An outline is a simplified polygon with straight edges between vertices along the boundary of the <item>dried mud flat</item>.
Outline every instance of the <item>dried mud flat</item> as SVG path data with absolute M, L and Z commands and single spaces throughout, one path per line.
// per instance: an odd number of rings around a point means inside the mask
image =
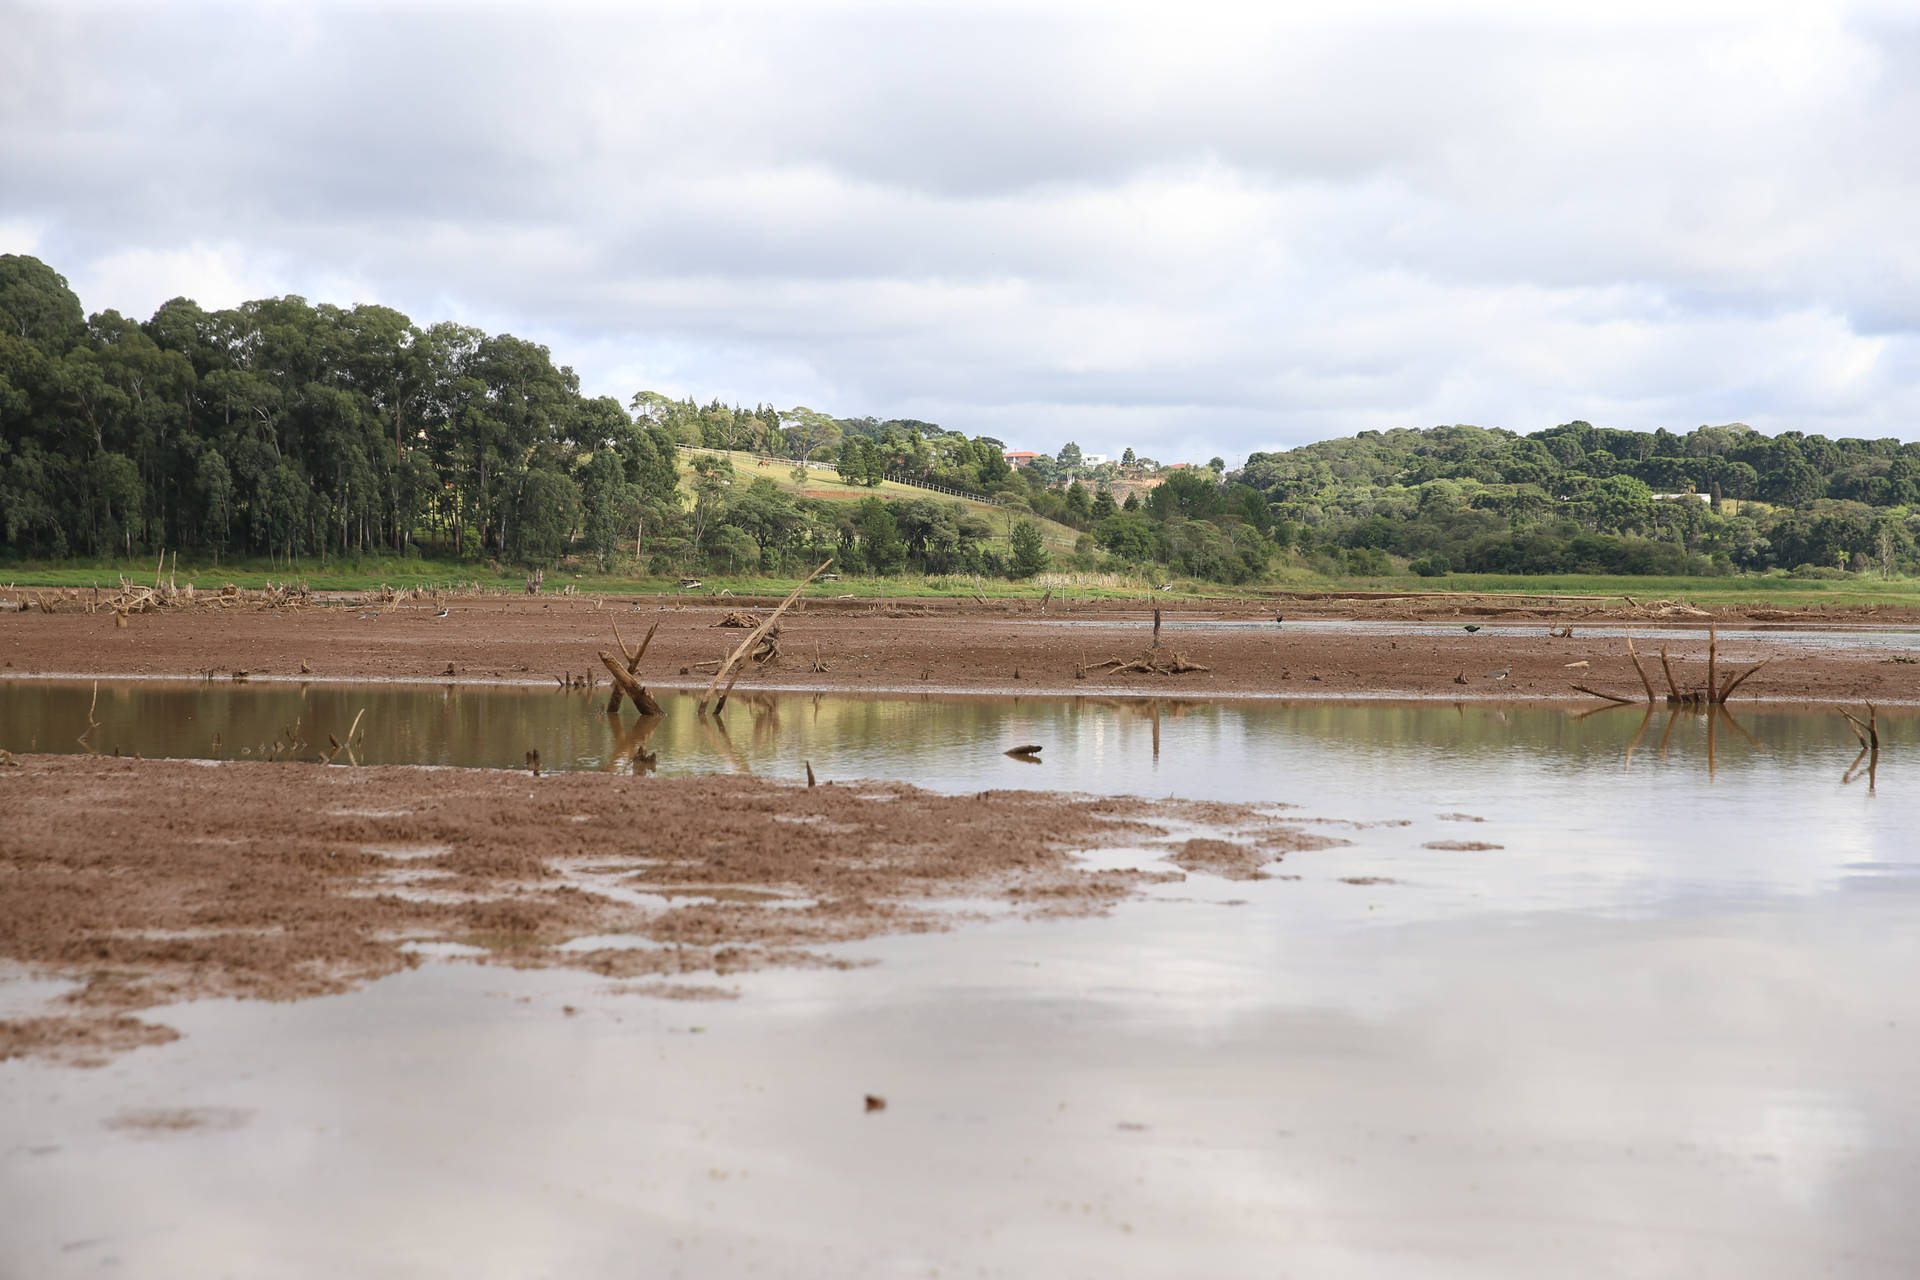
M 806 600 L 782 618 L 778 657 L 743 665 L 740 689 L 1021 693 L 1443 697 L 1453 699 L 1577 697 L 1576 682 L 1637 700 L 1641 691 L 1623 637 L 1682 626 L 1698 633 L 1669 645 L 1677 669 L 1704 665 L 1707 627 L 1823 632 L 1820 647 L 1768 645 L 1765 636 L 1721 640 L 1724 665 L 1774 659 L 1737 697 L 1818 703 L 1920 701 L 1920 640 L 1905 652 L 1846 643 L 1848 628 L 1920 625 L 1916 611 L 1887 608 L 1788 610 L 1761 608 L 1702 610 L 1675 603 L 1572 603 L 1545 598 L 1324 595 L 1260 601 L 1165 601 L 1161 658 L 1178 654 L 1199 669 L 1174 674 L 1123 667 L 1144 655 L 1153 639 L 1153 606 L 1131 601 Z M 597 654 L 615 649 L 615 625 L 630 644 L 659 622 L 639 678 L 656 688 L 705 687 L 711 667 L 747 633 L 721 625 L 731 612 L 765 617 L 775 601 L 700 596 L 627 598 L 467 596 L 362 602 L 206 604 L 132 614 L 124 627 L 80 593 L 44 611 L 0 613 L 0 676 L 41 674 L 253 677 L 545 682 L 568 675 L 607 680 Z M 1429 625 L 1397 635 L 1289 626 L 1300 621 L 1337 619 Z M 1197 621 L 1245 623 L 1241 628 L 1186 628 Z M 1657 667 L 1657 646 L 1642 644 L 1642 654 Z
M 762 965 L 847 965 L 832 946 L 886 932 L 940 929 L 973 913 L 1097 913 L 1145 882 L 1181 879 L 1181 872 L 1090 870 L 1073 855 L 1091 848 L 1164 844 L 1185 862 L 1196 849 L 1168 831 L 1204 823 L 1214 834 L 1199 865 L 1232 864 L 1241 875 L 1322 840 L 1254 807 L 1013 792 L 947 797 L 900 784 L 861 782 L 809 787 L 735 777 L 656 779 L 482 771 L 24 756 L 0 773 L 0 959 L 77 985 L 37 1015 L 0 1022 L 0 1059 L 28 1054 L 85 1066 L 177 1034 L 136 1011 L 214 995 L 278 1001 L 334 993 L 424 961 L 420 943 L 501 965 L 574 967 L 624 981 L 633 993 L 698 998 L 730 994 L 711 978 Z M 679 974 L 707 974 L 706 983 L 679 983 Z

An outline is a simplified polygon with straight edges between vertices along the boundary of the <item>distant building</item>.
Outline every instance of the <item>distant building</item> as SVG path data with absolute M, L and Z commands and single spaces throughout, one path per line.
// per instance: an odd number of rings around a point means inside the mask
M 1655 493 L 1651 495 L 1654 501 L 1679 501 L 1696 500 L 1702 502 L 1711 502 L 1711 495 L 1694 492 L 1686 492 L 1682 493 Z
M 1028 466 L 1040 455 L 1032 451 L 1005 451 L 1002 456 L 1012 467 L 1019 468 Z
M 1111 461 L 1108 455 L 1096 453 L 1083 453 L 1082 458 L 1083 465 L 1090 467 L 1096 467 Z

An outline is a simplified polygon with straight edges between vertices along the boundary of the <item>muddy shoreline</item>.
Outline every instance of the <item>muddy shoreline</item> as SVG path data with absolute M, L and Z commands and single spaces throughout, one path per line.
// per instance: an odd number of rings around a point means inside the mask
M 1161 647 L 1207 669 L 1174 676 L 1089 670 L 1095 664 L 1139 658 L 1153 643 L 1152 609 L 1126 601 L 919 601 L 811 601 L 782 619 L 779 657 L 747 666 L 739 687 L 801 691 L 1161 694 L 1179 696 L 1581 698 L 1576 683 L 1639 700 L 1642 688 L 1625 652 L 1625 636 L 1682 630 L 1683 637 L 1640 645 L 1658 692 L 1666 694 L 1656 655 L 1665 642 L 1683 685 L 1704 675 L 1708 624 L 1747 634 L 1721 642 L 1721 672 L 1773 658 L 1736 696 L 1741 700 L 1911 702 L 1920 697 L 1920 635 L 1908 646 L 1848 642 L 1862 630 L 1920 627 L 1920 618 L 1887 608 L 1784 611 L 1760 607 L 1706 611 L 1664 601 L 1638 607 L 1392 596 L 1247 602 L 1164 602 Z M 660 624 L 640 677 L 662 688 L 705 687 L 707 664 L 729 652 L 747 632 L 718 625 L 729 612 L 765 613 L 768 601 L 702 598 L 464 597 L 368 605 L 199 607 L 133 614 L 121 628 L 110 611 L 87 613 L 78 599 L 55 611 L 0 614 L 0 677 L 41 675 L 295 678 L 548 683 L 564 675 L 606 680 L 596 654 L 616 650 L 615 626 L 630 644 Z M 1291 624 L 1334 620 L 1402 624 L 1390 631 L 1346 631 Z M 1821 645 L 1768 644 L 1770 635 L 1820 634 Z
M 846 965 L 834 946 L 884 933 L 933 931 L 976 916 L 1099 912 L 1145 883 L 1183 878 L 1172 862 L 1150 871 L 1089 870 L 1073 856 L 1081 849 L 1162 844 L 1178 859 L 1169 825 L 1204 823 L 1250 874 L 1296 850 L 1335 843 L 1253 807 L 1006 791 L 947 797 L 900 784 L 861 781 L 812 787 L 739 777 L 654 778 L 464 770 L 23 756 L 0 770 L 0 960 L 75 985 L 47 1006 L 0 1022 L 0 1059 L 29 1054 L 87 1066 L 176 1033 L 138 1011 L 196 998 L 295 999 L 340 992 L 438 955 L 518 967 L 567 967 L 637 983 L 643 995 L 713 995 L 715 977 L 767 965 Z M 705 974 L 704 984 L 683 988 L 672 980 Z

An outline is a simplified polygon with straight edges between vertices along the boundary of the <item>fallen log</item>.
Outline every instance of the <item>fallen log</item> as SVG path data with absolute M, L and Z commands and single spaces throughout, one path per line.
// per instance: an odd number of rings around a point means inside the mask
M 626 659 L 626 672 L 636 677 L 640 662 L 658 630 L 659 622 L 655 621 L 638 648 L 629 652 L 618 630 L 617 621 L 613 621 L 612 626 L 614 637 Z M 606 709 L 607 715 L 617 714 L 625 694 L 616 679 Z
M 658 716 L 663 714 L 662 708 L 641 683 L 611 654 L 605 651 L 599 651 L 598 656 L 611 675 L 618 692 L 633 702 L 638 712 L 644 716 Z M 617 712 L 617 704 L 610 701 L 609 712 Z
M 1618 704 L 1631 704 L 1631 699 L 1614 695 L 1577 683 L 1570 686 L 1575 690 Z
M 1129 662 L 1115 666 L 1110 674 L 1117 675 L 1139 673 L 1169 676 L 1194 672 L 1209 672 L 1210 668 L 1192 661 L 1177 651 L 1161 652 L 1150 650 L 1146 654 Z

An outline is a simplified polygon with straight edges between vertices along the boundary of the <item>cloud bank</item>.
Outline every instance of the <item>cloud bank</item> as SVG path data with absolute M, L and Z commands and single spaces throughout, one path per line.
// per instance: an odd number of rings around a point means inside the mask
M 1070 437 L 1090 449 L 1202 460 L 1370 429 L 1458 422 L 1532 430 L 1574 418 L 1644 430 L 1741 419 L 1764 429 L 1920 437 L 1920 33 L 1907 6 L 1792 4 L 1620 5 L 1573 16 L 1532 4 L 1285 6 L 807 4 L 645 7 L 12 5 L 0 19 L 0 251 L 34 252 L 66 273 L 88 307 L 143 316 L 178 293 L 215 306 L 289 291 L 340 304 L 377 300 L 425 321 L 450 318 L 546 341 L 592 392 L 628 397 L 637 389 L 925 419 L 1049 451 Z

